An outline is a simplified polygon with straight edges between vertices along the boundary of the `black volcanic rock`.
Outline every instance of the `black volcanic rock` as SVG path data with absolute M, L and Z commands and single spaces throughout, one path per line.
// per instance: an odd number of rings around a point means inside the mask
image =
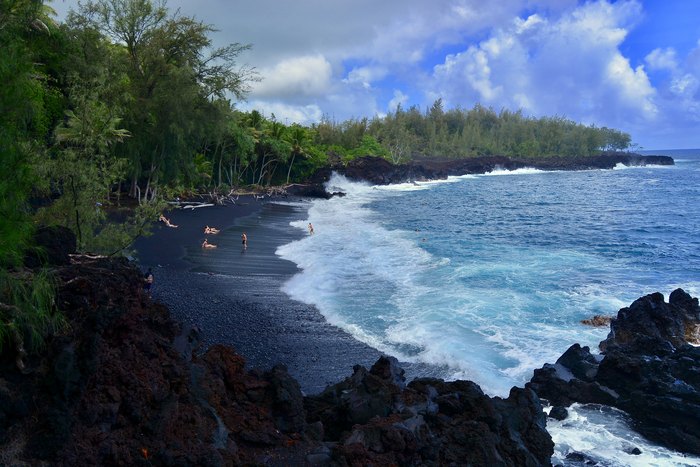
M 674 348 L 685 344 L 697 338 L 698 324 L 700 320 L 700 309 L 698 305 L 698 299 L 691 297 L 681 289 L 677 289 L 669 296 L 669 303 L 664 303 L 664 296 L 658 292 L 638 299 L 627 308 L 619 310 L 617 317 L 612 320 L 610 326 L 611 330 L 606 340 L 602 341 L 600 345 L 602 351 L 609 347 L 624 345 L 638 345 L 636 341 L 641 339 L 648 343 L 649 338 L 663 345 L 669 344 Z
M 338 443 L 333 451 L 333 459 L 352 465 L 496 465 L 529 466 L 548 465 L 553 451 L 553 443 L 545 428 L 546 421 L 538 397 L 529 389 L 513 388 L 508 398 L 491 398 L 485 395 L 475 383 L 467 381 L 446 382 L 428 378 L 414 380 L 404 388 L 403 374 L 394 358 L 382 358 L 369 371 L 356 365 L 354 374 L 342 382 L 327 388 L 321 395 L 306 397 L 308 420 L 321 422 L 326 430 L 326 440 Z
M 339 164 L 334 166 L 321 168 L 310 177 L 309 184 L 321 185 L 329 180 L 334 171 L 356 181 L 366 181 L 373 184 L 379 185 L 441 179 L 453 176 L 488 173 L 498 169 L 511 170 L 528 167 L 544 170 L 568 170 L 611 169 L 620 164 L 628 166 L 659 165 L 674 165 L 673 158 L 666 156 L 646 156 L 630 153 L 609 152 L 591 156 L 565 156 L 542 157 L 534 159 L 516 158 L 495 155 L 448 159 L 427 158 L 417 159 L 405 164 L 394 164 L 380 157 L 368 156 L 353 159 L 346 165 Z
M 700 322 L 700 309 L 697 298 L 692 298 L 680 288 L 671 294 L 668 304 L 661 293 L 650 294 L 637 300 L 628 307 L 621 309 L 611 323 L 611 331 L 607 339 L 601 342 L 602 359 L 591 354 L 588 348 L 574 344 L 554 365 L 545 364 L 543 368 L 536 370 L 532 379 L 526 386 L 532 389 L 541 397 L 557 405 L 568 405 L 573 402 L 605 404 L 619 408 L 630 415 L 637 430 L 649 438 L 672 449 L 696 455 L 700 455 L 700 349 L 688 343 L 697 341 Z

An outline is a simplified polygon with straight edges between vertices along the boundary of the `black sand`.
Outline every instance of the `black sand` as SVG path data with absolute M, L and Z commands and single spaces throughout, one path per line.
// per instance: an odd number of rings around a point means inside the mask
M 268 369 L 278 363 L 285 364 L 307 394 L 316 393 L 350 375 L 354 364 L 371 366 L 381 354 L 376 350 L 356 340 L 344 331 L 327 323 L 315 307 L 291 300 L 280 289 L 281 285 L 297 271 L 296 265 L 275 256 L 276 247 L 302 237 L 305 233 L 289 225 L 289 221 L 306 218 L 306 208 L 302 205 L 279 204 L 273 201 L 262 202 L 251 197 L 241 197 L 235 206 L 170 211 L 166 216 L 179 228 L 169 228 L 160 222 L 154 231 L 154 235 L 137 240 L 138 259 L 143 269 L 153 267 L 155 278 L 152 296 L 169 307 L 174 318 L 200 327 L 204 349 L 215 343 L 231 345 L 246 358 L 249 368 Z M 205 237 L 203 230 L 206 225 L 221 228 L 221 234 L 205 236 L 219 247 L 213 250 L 202 250 L 201 244 Z M 248 234 L 249 246 L 243 251 L 240 235 L 244 230 Z

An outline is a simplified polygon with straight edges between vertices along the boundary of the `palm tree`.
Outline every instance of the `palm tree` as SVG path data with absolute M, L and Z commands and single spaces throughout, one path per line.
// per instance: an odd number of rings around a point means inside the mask
M 286 184 L 289 184 L 290 175 L 295 158 L 298 155 L 304 157 L 307 155 L 305 147 L 309 140 L 309 135 L 307 130 L 303 127 L 295 123 L 289 130 L 287 134 L 287 142 L 292 146 L 291 155 L 291 160 L 288 169 Z

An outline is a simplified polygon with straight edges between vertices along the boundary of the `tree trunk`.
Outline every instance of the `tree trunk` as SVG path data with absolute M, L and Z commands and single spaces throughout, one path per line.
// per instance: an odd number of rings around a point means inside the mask
M 287 186 L 289 183 L 290 175 L 295 158 L 296 153 L 292 153 L 292 158 L 289 166 L 286 181 Z

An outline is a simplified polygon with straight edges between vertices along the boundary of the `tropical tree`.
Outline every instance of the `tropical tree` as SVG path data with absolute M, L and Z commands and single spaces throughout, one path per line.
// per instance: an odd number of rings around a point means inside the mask
M 289 184 L 291 171 L 296 157 L 306 157 L 307 153 L 307 146 L 309 143 L 311 138 L 307 129 L 298 124 L 293 124 L 289 129 L 286 140 L 291 145 L 291 156 L 287 171 L 286 184 Z
M 60 195 L 58 199 L 42 212 L 41 219 L 47 223 L 57 222 L 72 229 L 76 233 L 79 247 L 83 249 L 89 246 L 91 241 L 95 237 L 98 228 L 105 220 L 104 205 L 109 203 L 112 186 L 123 177 L 126 161 L 113 156 L 112 146 L 128 137 L 130 132 L 120 127 L 121 118 L 114 114 L 114 110 L 98 99 L 98 93 L 94 88 L 89 90 L 75 88 L 73 94 L 74 108 L 66 111 L 66 120 L 54 131 L 58 145 L 56 158 L 45 165 L 48 170 L 47 177 L 53 181 L 52 186 L 56 187 Z

